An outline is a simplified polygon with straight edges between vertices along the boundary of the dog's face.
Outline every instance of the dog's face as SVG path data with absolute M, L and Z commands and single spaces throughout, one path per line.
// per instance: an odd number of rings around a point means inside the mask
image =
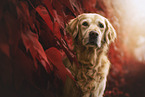
M 102 16 L 98 14 L 92 13 L 86 13 L 81 15 L 80 15 L 74 19 L 71 20 L 67 26 L 67 32 L 71 33 L 74 39 L 76 39 L 76 41 L 85 46 L 90 47 L 100 48 L 103 43 L 111 44 L 110 43 L 112 40 L 113 42 L 116 37 L 116 33 L 114 29 L 108 20 Z

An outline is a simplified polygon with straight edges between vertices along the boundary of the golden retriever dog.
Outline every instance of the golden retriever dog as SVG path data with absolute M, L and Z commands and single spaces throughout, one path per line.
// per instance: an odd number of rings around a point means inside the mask
M 109 71 L 110 63 L 107 57 L 107 53 L 109 44 L 114 41 L 116 37 L 116 33 L 113 27 L 108 20 L 104 17 L 98 14 L 94 13 L 84 13 L 73 19 L 67 24 L 66 31 L 72 35 L 74 43 L 74 49 L 73 49 L 76 54 L 77 59 L 79 63 L 79 68 L 77 68 L 75 64 L 70 64 L 70 63 L 67 58 L 64 63 L 72 73 L 74 76 L 76 80 L 77 88 L 74 87 L 76 86 L 72 84 L 76 84 L 67 79 L 65 89 L 65 95 L 67 95 L 63 97 L 101 97 L 103 96 L 106 85 L 107 76 Z M 73 90 L 73 89 L 77 89 L 78 88 L 79 93 L 77 93 L 77 90 Z

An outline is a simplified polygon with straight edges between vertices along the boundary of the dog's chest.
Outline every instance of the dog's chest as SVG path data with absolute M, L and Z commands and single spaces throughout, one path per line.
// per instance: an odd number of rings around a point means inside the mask
M 83 92 L 86 92 L 91 90 L 95 90 L 95 86 L 99 83 L 101 82 L 101 79 L 102 81 L 105 75 L 104 70 L 104 65 L 99 65 L 101 66 L 92 66 L 88 67 L 82 66 L 78 71 L 78 72 L 76 76 L 77 82 L 79 85 L 83 90 Z
M 110 63 L 108 59 L 105 59 L 106 57 L 104 57 L 105 58 L 100 60 L 100 62 L 97 65 L 95 64 L 95 65 L 91 65 L 91 64 L 80 64 L 81 65 L 81 68 L 80 69 L 78 69 L 78 73 L 76 74 L 77 83 L 81 89 L 83 93 L 83 94 L 88 94 L 89 93 L 89 94 L 93 94 L 96 93 L 97 95 L 99 95 L 99 94 L 97 94 L 97 93 L 99 93 L 99 92 L 104 90 L 104 87 L 106 85 L 106 78 L 108 74 L 109 68 L 110 67 Z M 84 97 L 89 97 L 89 96 L 84 96 Z M 93 96 L 93 97 L 98 97 L 98 96 Z M 96 91 L 99 91 L 96 93 Z M 103 83 L 103 85 L 101 85 Z M 101 89 L 103 89 L 101 90 Z
M 76 80 L 77 84 L 77 87 L 78 85 L 81 91 L 83 96 L 80 97 L 103 97 L 101 96 L 97 96 L 99 95 L 103 95 L 102 92 L 103 94 L 106 84 L 106 80 L 108 73 L 110 65 L 110 63 L 106 55 L 104 54 L 99 55 L 102 57 L 97 56 L 100 58 L 95 58 L 94 57 L 94 61 L 96 59 L 96 63 L 92 65 L 90 60 L 86 61 L 87 60 L 80 60 L 80 58 L 77 60 L 81 63 L 79 63 L 80 67 L 78 68 L 74 67 L 70 65 L 69 67 L 71 67 L 70 70 L 73 74 Z M 95 96 L 90 96 L 90 95 L 94 95 Z M 75 66 L 74 63 L 73 65 Z

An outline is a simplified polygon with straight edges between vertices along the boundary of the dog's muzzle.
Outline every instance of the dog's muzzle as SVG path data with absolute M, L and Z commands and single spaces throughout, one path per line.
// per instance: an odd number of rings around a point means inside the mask
M 89 34 L 89 40 L 87 44 L 88 45 L 95 46 L 99 47 L 99 44 L 98 39 L 99 35 L 97 31 L 91 31 Z

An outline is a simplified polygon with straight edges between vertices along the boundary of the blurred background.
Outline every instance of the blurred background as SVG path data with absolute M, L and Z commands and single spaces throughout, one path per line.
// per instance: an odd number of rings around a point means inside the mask
M 116 62 L 119 64 L 120 63 L 122 67 L 118 66 L 120 69 L 121 67 L 120 72 L 118 70 L 116 70 L 117 74 L 119 72 L 119 78 L 121 83 L 117 83 L 118 85 L 119 88 L 120 86 L 120 94 L 122 94 L 121 90 L 126 91 L 126 94 L 121 96 L 113 96 L 114 97 L 144 97 L 145 95 L 144 90 L 145 82 L 144 73 L 145 75 L 144 69 L 145 71 L 145 30 L 143 26 L 145 23 L 144 18 L 145 20 L 145 6 L 144 8 L 145 1 L 141 0 L 124 0 L 126 1 L 118 0 L 111 0 L 112 2 L 111 6 L 113 7 L 113 12 L 117 17 L 116 23 L 113 24 L 117 26 L 117 29 L 119 42 L 115 44 L 120 46 L 117 46 L 120 51 L 119 51 L 121 56 L 116 60 L 123 60 L 120 62 Z M 114 67 L 113 70 L 111 68 L 112 72 L 116 67 L 112 66 Z M 112 62 L 116 64 L 115 60 Z M 115 88 L 114 91 L 119 90 Z M 113 97 L 112 96 L 108 96 L 111 97 Z
M 145 20 L 145 6 L 144 8 L 145 1 L 141 0 L 128 0 L 124 1 L 118 0 L 114 0 L 113 3 L 114 8 L 115 6 L 115 11 L 118 13 L 119 17 L 118 19 L 121 21 L 119 21 L 120 23 L 120 27 L 121 33 L 122 33 L 125 35 L 125 39 L 123 39 L 124 45 L 127 47 L 133 57 L 134 55 L 136 59 L 141 62 L 144 62 L 145 58 L 145 52 L 144 48 L 145 42 L 145 30 L 143 26 L 145 23 L 144 18 Z
M 108 18 L 114 27 L 117 33 L 117 39 L 115 43 L 111 44 L 108 56 L 112 64 L 108 78 L 107 86 L 105 92 L 104 97 L 145 97 L 145 26 L 145 0 L 79 0 L 1 0 L 0 7 L 0 97 L 60 97 L 62 93 L 63 82 L 65 82 L 66 76 L 72 77 L 71 75 L 67 70 L 62 63 L 62 60 L 64 56 L 68 57 L 71 62 L 77 63 L 74 53 L 71 48 L 72 42 L 70 38 L 64 30 L 67 23 L 70 19 L 74 18 L 78 15 L 85 12 L 89 12 L 98 13 Z

